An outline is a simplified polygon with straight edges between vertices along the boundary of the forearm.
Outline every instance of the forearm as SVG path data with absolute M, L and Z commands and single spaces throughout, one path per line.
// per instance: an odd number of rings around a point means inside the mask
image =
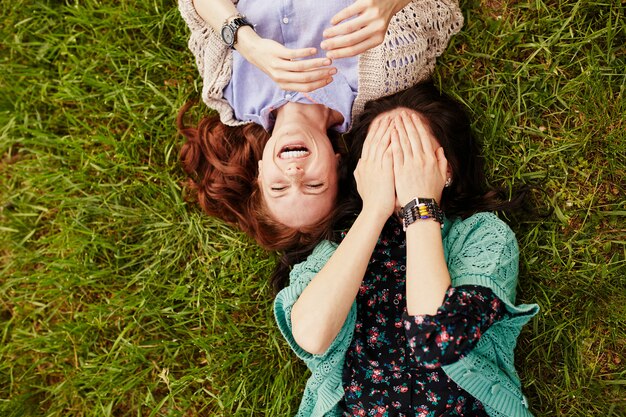
M 291 316 L 294 338 L 303 349 L 314 354 L 321 354 L 328 348 L 341 329 L 357 294 L 373 251 L 386 219 L 382 218 L 364 210 L 357 218 L 350 230 L 328 262 L 313 279 L 294 304 Z
M 220 32 L 223 24 L 228 18 L 238 13 L 238 10 L 231 0 L 193 0 L 193 3 L 198 15 L 218 33 Z
M 430 369 L 454 363 L 469 353 L 478 343 L 481 337 L 496 322 L 504 318 L 507 311 L 505 305 L 494 293 L 490 288 L 472 285 L 462 285 L 455 288 L 449 288 L 445 295 L 443 303 L 435 315 L 404 316 L 403 326 L 406 332 L 406 337 L 411 353 L 415 357 L 417 366 Z
M 407 313 L 411 315 L 426 314 L 435 314 L 443 302 L 446 291 L 451 284 L 450 277 L 444 255 L 440 224 L 432 220 L 419 220 L 407 227 L 406 236 L 407 246 L 406 291 Z
M 198 14 L 215 32 L 219 34 L 224 23 L 230 18 L 238 14 L 238 10 L 231 0 L 193 0 L 194 6 Z M 234 46 L 238 51 L 244 53 L 244 50 L 249 49 L 259 37 L 253 29 L 247 26 L 242 26 L 237 33 L 237 41 Z

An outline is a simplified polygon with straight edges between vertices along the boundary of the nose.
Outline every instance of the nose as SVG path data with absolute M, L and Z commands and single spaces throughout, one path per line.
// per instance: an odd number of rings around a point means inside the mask
M 300 180 L 304 174 L 304 172 L 302 168 L 295 164 L 290 164 L 285 171 L 285 174 L 290 180 L 295 181 Z

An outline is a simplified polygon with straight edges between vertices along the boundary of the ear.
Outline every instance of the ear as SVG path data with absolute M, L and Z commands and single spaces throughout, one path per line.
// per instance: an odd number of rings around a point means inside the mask
M 335 156 L 336 159 L 338 164 L 342 163 L 341 162 L 341 155 L 340 153 L 336 153 Z
M 435 153 L 437 160 L 440 176 L 445 172 L 445 178 L 450 178 L 452 174 L 452 169 L 450 165 L 445 157 L 444 149 L 440 145 L 440 147 L 436 149 Z
M 260 177 L 262 172 L 262 159 L 258 161 L 258 177 Z

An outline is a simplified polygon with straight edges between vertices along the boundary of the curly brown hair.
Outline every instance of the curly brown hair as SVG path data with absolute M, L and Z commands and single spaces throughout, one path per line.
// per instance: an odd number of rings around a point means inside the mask
M 264 147 L 271 135 L 260 126 L 253 123 L 237 126 L 228 126 L 220 122 L 219 117 L 215 115 L 202 118 L 196 127 L 185 126 L 184 116 L 195 102 L 191 101 L 185 104 L 180 110 L 177 117 L 177 125 L 179 132 L 187 139 L 180 151 L 180 159 L 183 169 L 189 176 L 187 187 L 206 213 L 237 227 L 256 240 L 258 244 L 269 250 L 285 250 L 308 245 L 319 240 L 327 228 L 334 215 L 333 211 L 316 223 L 296 229 L 285 226 L 272 218 L 264 202 L 258 180 L 258 162 L 262 157 Z

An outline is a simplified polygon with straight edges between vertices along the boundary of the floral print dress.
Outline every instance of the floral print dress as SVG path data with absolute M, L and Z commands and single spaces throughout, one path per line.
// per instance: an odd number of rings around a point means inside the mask
M 345 416 L 407 417 L 464 416 L 487 416 L 482 404 L 461 388 L 446 375 L 441 366 L 455 362 L 472 350 L 483 333 L 506 313 L 504 304 L 487 287 L 471 286 L 450 287 L 441 306 L 435 315 L 408 316 L 406 312 L 405 290 L 406 250 L 403 230 L 398 222 L 392 218 L 386 225 L 380 237 L 357 296 L 357 320 L 353 339 L 346 355 L 342 379 L 345 395 L 341 405 Z

